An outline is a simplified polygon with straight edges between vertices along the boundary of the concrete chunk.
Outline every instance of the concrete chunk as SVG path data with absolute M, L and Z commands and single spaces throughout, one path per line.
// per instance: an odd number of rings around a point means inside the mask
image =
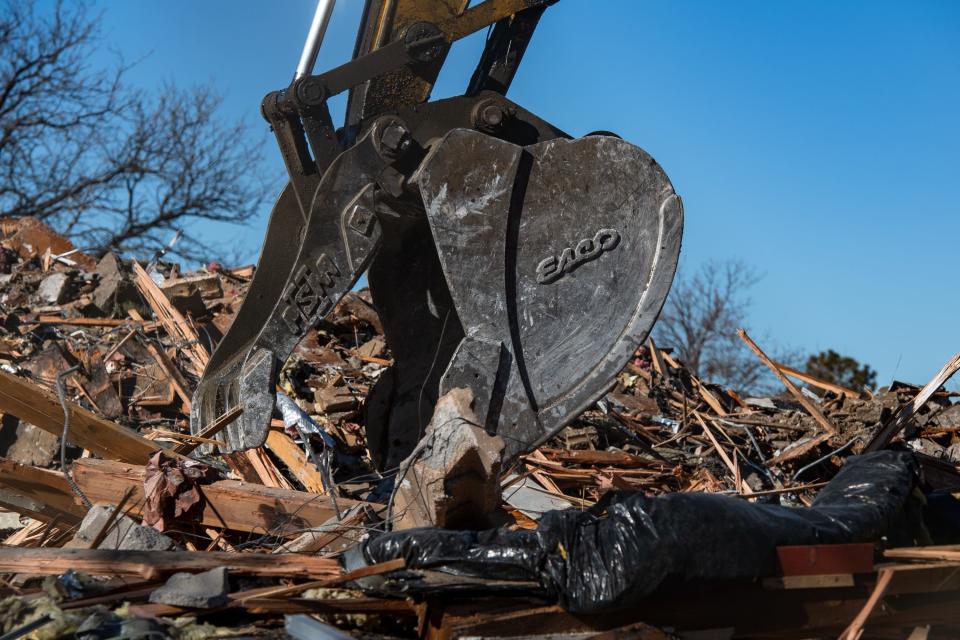
M 153 591 L 148 599 L 151 603 L 193 608 L 213 608 L 227 604 L 228 582 L 228 575 L 225 567 L 219 567 L 208 571 L 196 574 L 186 573 L 177 573 L 172 575 L 163 586 Z
M 103 313 L 107 315 L 124 312 L 130 308 L 137 307 L 139 299 L 136 288 L 126 276 L 119 260 L 115 254 L 107 253 L 96 267 L 99 283 L 92 296 L 93 304 Z
M 61 304 L 66 301 L 68 291 L 71 279 L 69 275 L 64 272 L 58 271 L 49 275 L 42 280 L 38 288 L 37 293 L 38 298 L 44 302 L 52 304 Z
M 133 519 L 125 515 L 120 515 L 113 524 L 106 536 L 96 548 L 123 550 L 151 550 L 160 551 L 176 549 L 177 545 L 172 539 L 153 528 L 136 523 Z M 108 504 L 102 503 L 93 505 L 84 518 L 72 540 L 64 546 L 70 548 L 89 548 L 94 539 L 103 528 L 115 507 Z

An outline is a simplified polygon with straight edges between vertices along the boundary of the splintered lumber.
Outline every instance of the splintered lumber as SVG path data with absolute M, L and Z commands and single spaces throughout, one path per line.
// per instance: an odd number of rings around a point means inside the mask
M 367 566 L 334 576 L 295 585 L 286 585 L 278 587 L 259 587 L 227 594 L 228 602 L 224 608 L 245 608 L 250 610 L 278 612 L 314 611 L 337 612 L 370 612 L 374 610 L 379 612 L 415 615 L 414 605 L 408 601 L 400 600 L 378 600 L 352 597 L 348 599 L 328 600 L 306 600 L 307 603 L 321 603 L 319 607 L 314 607 L 309 604 L 304 608 L 302 601 L 291 597 L 304 591 L 322 587 L 330 587 L 361 578 L 405 569 L 405 560 L 401 558 Z M 162 604 L 148 604 L 131 607 L 131 613 L 139 617 L 174 617 L 190 613 L 190 610 L 182 607 Z
M 0 506 L 8 510 L 48 523 L 55 521 L 65 525 L 76 525 L 84 516 L 87 510 L 77 504 L 69 486 L 60 472 L 25 465 L 9 460 L 0 458 Z
M 343 582 L 405 569 L 407 564 L 403 557 L 363 567 L 329 578 L 301 584 L 284 586 L 273 588 L 260 588 L 251 590 L 246 593 L 232 594 L 231 600 L 242 601 L 254 598 L 264 598 L 291 595 L 311 589 L 331 586 Z M 271 557 L 280 557 L 289 556 L 295 554 L 277 554 Z
M 164 327 L 168 335 L 176 340 L 189 362 L 190 372 L 197 376 L 202 376 L 210 356 L 201 343 L 195 329 L 173 305 L 145 270 L 134 261 L 135 283 L 153 311 L 157 319 Z M 251 481 L 258 481 L 263 484 L 285 488 L 289 485 L 266 455 L 260 450 L 248 450 L 225 457 L 227 462 L 235 472 Z
M 936 391 L 960 369 L 960 352 L 951 358 L 932 379 L 923 387 L 912 401 L 901 406 L 881 428 L 865 448 L 866 453 L 879 450 L 886 446 L 911 420 L 916 412 L 927 403 Z
M 737 334 L 758 357 L 774 374 L 792 395 L 829 434 L 837 433 L 834 427 L 817 406 L 798 389 L 795 385 L 746 333 L 744 329 L 738 329 Z
M 104 458 L 140 464 L 145 463 L 160 446 L 117 424 L 99 417 L 93 413 L 68 401 L 70 416 L 69 441 Z M 58 436 L 62 435 L 64 420 L 63 410 L 58 399 L 51 393 L 29 381 L 0 370 L 0 411 L 13 415 L 43 430 Z
M 789 446 L 768 461 L 768 465 L 779 464 L 801 457 L 825 442 L 831 437 L 831 433 L 823 433 L 806 440 L 799 440 Z
M 199 337 L 194 328 L 188 323 L 184 317 L 171 303 L 145 270 L 138 263 L 134 262 L 135 283 L 154 313 L 157 319 L 164 327 L 168 335 L 178 341 L 191 366 L 191 373 L 198 376 L 202 375 L 208 359 L 209 355 L 199 341 Z
M 131 320 L 106 318 L 72 317 L 48 316 L 40 316 L 33 320 L 27 320 L 26 324 L 54 325 L 59 324 L 77 326 L 110 327 L 116 327 L 131 324 Z
M 293 614 L 302 613 L 327 614 L 348 613 L 375 614 L 393 616 L 415 616 L 419 613 L 417 605 L 409 600 L 358 597 L 331 599 L 298 598 L 286 596 L 271 598 L 251 598 L 230 606 L 240 606 L 253 613 Z M 131 607 L 131 613 L 144 611 L 144 607 Z M 156 609 L 146 611 L 158 616 L 170 615 L 165 613 L 153 613 Z M 164 605 L 150 605 L 158 608 Z
M 312 462 L 308 460 L 304 451 L 300 449 L 286 433 L 272 429 L 268 433 L 266 444 L 269 449 L 286 465 L 288 469 L 307 490 L 316 493 L 325 494 L 326 490 L 323 484 L 321 473 Z
M 335 579 L 343 573 L 337 560 L 302 554 L 270 554 L 215 552 L 115 550 L 99 549 L 43 548 L 4 547 L 0 548 L 0 574 L 17 572 L 41 575 L 58 575 L 70 570 L 96 575 L 113 576 L 134 576 L 149 580 L 177 572 L 200 572 L 225 566 L 230 572 L 262 576 L 300 577 L 314 579 Z
M 894 572 L 889 570 L 880 570 L 877 582 L 873 591 L 861 610 L 851 623 L 840 636 L 840 640 L 859 640 L 864 632 L 863 628 L 871 614 L 889 587 Z
M 960 545 L 944 545 L 940 546 L 909 547 L 886 549 L 883 555 L 888 558 L 916 560 L 939 561 L 948 561 L 955 562 L 960 561 Z
M 243 410 L 242 406 L 237 406 L 219 417 L 212 423 L 203 429 L 194 437 L 192 442 L 180 445 L 175 448 L 177 452 L 183 455 L 187 455 L 190 453 L 206 440 L 211 439 L 217 434 L 234 421 L 242 414 Z M 219 441 L 212 440 L 213 443 L 219 444 Z
M 708 437 L 724 464 L 727 466 L 735 480 L 738 492 L 749 495 L 752 491 L 747 482 L 741 478 L 738 469 L 727 453 L 719 443 L 708 426 L 699 413 L 695 411 L 693 414 L 703 428 L 703 431 Z
M 604 465 L 623 467 L 642 467 L 651 465 L 651 461 L 622 451 L 612 451 L 581 449 L 560 449 L 544 447 L 540 447 L 539 451 L 549 459 L 560 463 L 569 464 Z
M 268 533 L 287 538 L 296 536 L 306 529 L 319 526 L 336 515 L 329 497 L 288 489 L 276 488 L 230 480 L 222 480 L 200 487 L 206 501 L 200 520 L 203 525 L 264 534 Z M 75 461 L 73 467 L 74 478 L 84 492 L 93 501 L 105 501 L 117 504 L 127 487 L 136 487 L 130 502 L 136 506 L 133 513 L 138 513 L 144 501 L 143 491 L 144 467 L 111 461 L 86 458 Z M 347 509 L 360 503 L 342 498 L 337 500 L 341 509 Z
M 247 450 L 233 454 L 233 456 L 243 456 L 249 464 L 260 484 L 270 487 L 292 490 L 293 486 L 274 464 L 262 447 Z M 247 478 L 248 481 L 252 479 Z
M 651 335 L 648 339 L 648 349 L 650 354 L 652 366 L 657 373 L 662 376 L 667 376 L 667 369 L 660 352 Z
M 728 415 L 723 405 L 717 397 L 696 376 L 691 374 L 690 378 L 696 389 L 706 403 L 717 415 L 724 416 Z M 680 364 L 668 354 L 660 350 L 659 354 L 670 366 L 676 369 L 680 369 Z
M 800 371 L 778 362 L 774 362 L 775 366 L 783 373 L 788 376 L 795 378 L 809 385 L 840 395 L 845 395 L 851 398 L 859 398 L 863 395 L 862 393 L 816 377 Z

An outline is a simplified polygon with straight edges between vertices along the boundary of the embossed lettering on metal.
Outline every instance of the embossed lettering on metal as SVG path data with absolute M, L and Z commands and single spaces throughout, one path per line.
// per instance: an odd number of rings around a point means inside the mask
M 332 306 L 332 301 L 326 290 L 332 288 L 340 275 L 340 271 L 335 262 L 324 253 L 319 256 L 315 262 L 315 268 L 303 266 L 299 269 L 293 280 L 284 293 L 283 298 L 286 306 L 282 313 L 282 317 L 292 332 L 300 332 L 329 311 Z
M 550 284 L 585 263 L 596 259 L 603 253 L 617 247 L 620 241 L 620 233 L 614 229 L 606 228 L 600 230 L 592 237 L 582 239 L 573 247 L 567 247 L 562 250 L 559 255 L 547 257 L 539 262 L 536 271 L 536 281 L 541 284 Z

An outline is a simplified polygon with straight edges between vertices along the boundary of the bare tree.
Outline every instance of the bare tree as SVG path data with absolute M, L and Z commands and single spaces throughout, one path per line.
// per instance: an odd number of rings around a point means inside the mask
M 709 381 L 724 384 L 738 390 L 755 390 L 767 375 L 767 369 L 745 346 L 735 333 L 737 329 L 745 325 L 750 304 L 749 291 L 759 280 L 759 276 L 753 268 L 738 259 L 724 262 L 709 261 L 692 273 L 678 273 L 666 303 L 654 330 L 655 339 L 662 346 L 676 348 L 679 359 L 697 375 Z
M 128 90 L 122 82 L 129 69 L 120 64 L 107 71 L 92 68 L 88 61 L 94 48 L 100 45 L 99 20 L 85 4 L 60 4 L 43 13 L 28 0 L 6 0 L 0 15 L 0 217 L 33 216 L 71 235 L 80 245 L 100 254 L 112 248 L 142 253 L 165 243 L 174 229 L 186 227 L 188 232 L 173 252 L 196 259 L 209 247 L 189 232 L 190 224 L 199 220 L 242 223 L 255 214 L 266 196 L 263 183 L 248 173 L 259 157 L 263 139 L 252 139 L 243 123 L 225 124 L 217 115 L 220 99 L 208 86 L 185 90 L 166 84 L 156 93 Z

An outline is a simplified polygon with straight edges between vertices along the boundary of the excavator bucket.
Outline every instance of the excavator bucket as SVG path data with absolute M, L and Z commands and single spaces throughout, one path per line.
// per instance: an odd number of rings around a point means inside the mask
M 302 65 L 291 87 L 268 95 L 262 108 L 277 137 L 290 177 L 271 214 L 258 270 L 242 308 L 210 361 L 192 402 L 191 427 L 195 434 L 238 405 L 243 413 L 220 434 L 224 452 L 262 446 L 275 408 L 277 373 L 299 341 L 365 273 L 395 361 L 370 392 L 366 404 L 367 444 L 380 468 L 395 468 L 417 447 L 440 396 L 457 388 L 469 388 L 480 427 L 502 439 L 507 461 L 542 443 L 600 397 L 651 330 L 669 291 L 679 256 L 683 222 L 682 205 L 663 169 L 642 149 L 609 133 L 573 138 L 506 98 L 506 90 L 547 2 L 532 0 L 489 0 L 468 9 L 458 0 L 367 2 L 353 61 L 318 76 Z M 451 42 L 488 25 L 494 27 L 465 96 L 425 102 Z M 336 130 L 330 121 L 327 98 L 350 90 L 345 125 Z M 331 3 L 321 0 L 304 58 L 319 44 Z

